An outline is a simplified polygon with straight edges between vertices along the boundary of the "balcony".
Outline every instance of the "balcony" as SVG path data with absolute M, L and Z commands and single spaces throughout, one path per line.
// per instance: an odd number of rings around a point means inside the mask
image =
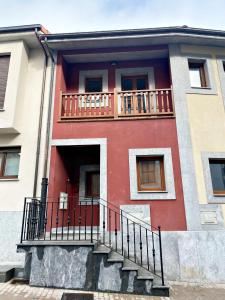
M 112 119 L 138 119 L 149 118 L 168 117 L 174 115 L 174 109 L 172 95 L 172 89 L 166 89 L 144 90 L 120 91 L 97 93 L 62 93 L 61 97 L 59 117 L 59 121 L 76 121 L 81 120 Z

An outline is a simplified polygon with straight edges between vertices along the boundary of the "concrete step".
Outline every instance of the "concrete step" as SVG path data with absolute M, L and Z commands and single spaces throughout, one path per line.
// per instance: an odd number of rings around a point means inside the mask
M 112 263 L 117 262 L 121 262 L 123 263 L 124 261 L 124 257 L 121 255 L 113 251 L 112 251 L 108 259 L 107 260 L 107 261 Z
M 0 283 L 2 283 L 6 282 L 10 280 L 14 277 L 14 272 L 15 268 L 14 266 L 6 265 L 0 265 Z
M 155 286 L 153 283 L 152 290 L 152 295 L 154 296 L 158 296 L 169 297 L 169 287 L 168 285 L 162 286 L 163 285 Z
M 135 263 L 127 259 L 125 259 L 123 264 L 122 271 L 137 271 L 139 270 L 139 266 Z
M 100 245 L 92 252 L 95 254 L 107 254 L 107 255 L 111 253 L 112 250 L 108 247 L 104 245 Z
M 21 279 L 25 278 L 24 277 L 24 268 L 22 267 L 15 267 L 14 272 L 14 278 Z

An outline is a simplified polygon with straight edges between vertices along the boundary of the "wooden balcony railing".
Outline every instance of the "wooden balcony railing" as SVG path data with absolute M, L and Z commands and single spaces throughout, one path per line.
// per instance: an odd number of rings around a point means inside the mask
M 122 91 L 114 91 L 114 93 L 62 93 L 60 107 L 60 120 L 74 120 L 96 118 L 124 118 L 135 117 L 139 118 L 148 117 L 173 116 L 174 112 L 172 94 L 172 89 L 159 89 L 155 90 L 144 90 Z

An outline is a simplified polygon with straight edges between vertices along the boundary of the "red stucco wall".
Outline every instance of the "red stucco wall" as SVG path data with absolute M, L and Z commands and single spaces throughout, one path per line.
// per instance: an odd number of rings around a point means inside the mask
M 143 120 L 109 121 L 83 122 L 58 123 L 59 101 L 62 80 L 62 70 L 59 62 L 57 70 L 54 117 L 53 134 L 53 139 L 92 138 L 107 138 L 107 183 L 108 201 L 112 202 L 117 205 L 124 204 L 151 204 L 151 218 L 153 226 L 161 225 L 163 230 L 186 230 L 186 223 L 182 186 L 177 138 L 175 118 Z M 171 148 L 172 152 L 173 166 L 176 195 L 176 200 L 157 200 L 151 201 L 143 200 L 130 200 L 129 168 L 128 155 L 128 148 Z M 149 64 L 155 66 L 155 74 L 156 88 L 162 88 L 170 86 L 169 72 L 167 63 L 164 61 L 149 62 Z M 88 65 L 74 65 L 70 70 L 71 77 L 67 86 L 67 90 L 76 90 L 76 78 L 77 70 L 86 68 L 88 69 L 95 68 L 99 69 L 105 67 L 101 64 Z M 54 184 L 53 176 L 57 158 L 53 155 L 50 168 L 50 190 Z M 110 66 L 109 80 L 109 88 L 114 89 L 114 70 Z M 119 67 L 138 66 L 146 66 L 146 62 L 131 63 L 121 63 Z M 61 172 L 58 170 L 59 164 L 56 172 Z

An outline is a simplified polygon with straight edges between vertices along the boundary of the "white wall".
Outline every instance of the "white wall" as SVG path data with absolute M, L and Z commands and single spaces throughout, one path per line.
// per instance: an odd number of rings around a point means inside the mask
M 18 61 L 15 68 L 19 65 L 20 67 L 19 75 L 18 86 L 12 87 L 11 78 L 8 79 L 8 84 L 17 91 L 16 104 L 9 103 L 10 99 L 6 97 L 6 102 L 5 111 L 0 113 L 0 120 L 5 113 L 4 120 L 10 119 L 14 109 L 14 115 L 13 126 L 18 130 L 19 134 L 0 134 L 0 147 L 15 146 L 21 146 L 21 154 L 18 180 L 0 180 L 0 211 L 20 211 L 23 207 L 23 200 L 25 196 L 32 196 L 34 178 L 36 154 L 38 127 L 41 97 L 42 79 L 43 75 L 44 59 L 43 52 L 39 49 L 27 51 L 23 45 L 23 49 L 21 49 L 21 42 L 19 42 L 20 55 L 18 55 L 17 59 L 22 61 Z M 46 102 L 48 101 L 47 92 L 46 93 Z M 46 78 L 49 79 L 50 72 Z M 47 102 L 45 105 L 45 109 L 47 109 Z M 13 68 L 11 61 L 10 68 Z M 46 124 L 46 119 L 42 121 Z M 44 134 L 42 137 L 45 140 Z

